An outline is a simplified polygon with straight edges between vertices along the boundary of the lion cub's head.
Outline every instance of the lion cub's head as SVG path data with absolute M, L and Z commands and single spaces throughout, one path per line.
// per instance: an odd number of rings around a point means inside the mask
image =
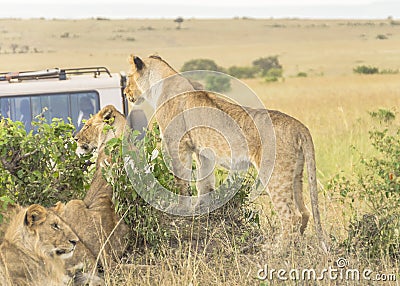
M 79 154 L 86 154 L 91 152 L 97 148 L 99 149 L 101 145 L 110 139 L 119 135 L 120 132 L 121 134 L 126 123 L 126 119 L 115 107 L 111 105 L 107 105 L 94 115 L 88 120 L 86 122 L 82 129 L 76 134 L 75 139 L 77 142 L 77 148 L 76 152 Z M 110 130 L 105 129 L 106 125 L 110 126 L 116 128 L 114 129 L 110 128 Z
M 6 234 L 6 240 L 13 242 L 17 241 L 21 243 L 23 247 L 33 246 L 34 252 L 38 252 L 37 255 L 44 255 L 50 257 L 55 257 L 63 259 L 69 258 L 73 255 L 76 245 L 79 240 L 75 233 L 71 229 L 56 213 L 55 211 L 49 210 L 40 205 L 34 204 L 19 213 L 15 222 L 9 228 Z

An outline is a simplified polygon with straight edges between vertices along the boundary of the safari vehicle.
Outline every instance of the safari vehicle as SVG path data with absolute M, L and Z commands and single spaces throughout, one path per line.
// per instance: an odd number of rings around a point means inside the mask
M 83 126 L 84 121 L 88 119 L 90 115 L 95 114 L 104 106 L 111 104 L 126 115 L 128 114 L 128 104 L 123 93 L 126 83 L 126 77 L 123 72 L 119 73 L 111 73 L 106 67 L 84 67 L 78 68 L 61 69 L 57 68 L 38 71 L 28 71 L 13 73 L 0 73 L 0 116 L 23 122 L 27 131 L 32 129 L 31 123 L 37 115 L 42 113 L 48 122 L 53 118 L 61 118 L 67 122 L 70 118 L 72 122 L 78 130 Z

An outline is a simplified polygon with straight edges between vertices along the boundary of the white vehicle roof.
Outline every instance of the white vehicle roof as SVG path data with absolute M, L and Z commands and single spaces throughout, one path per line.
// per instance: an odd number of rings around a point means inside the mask
M 55 118 L 59 118 L 65 121 L 71 121 L 78 131 L 83 126 L 84 122 L 106 105 L 113 105 L 122 113 L 127 114 L 127 106 L 125 98 L 122 92 L 125 85 L 126 77 L 122 74 L 115 73 L 111 74 L 105 67 L 85 67 L 84 68 L 62 69 L 57 68 L 38 71 L 29 71 L 13 73 L 0 73 L 0 119 L 5 118 L 9 118 L 14 121 L 19 121 L 23 123 L 27 131 L 31 131 L 33 127 L 32 123 L 38 115 L 42 115 L 49 122 Z
M 123 100 L 121 96 L 121 75 L 117 73 L 110 73 L 105 67 L 95 67 L 93 68 L 59 69 L 58 68 L 39 71 L 34 71 L 15 73 L 0 73 L 0 97 L 11 96 L 22 96 L 40 94 L 49 94 L 69 92 L 88 91 L 94 91 L 98 92 L 100 101 L 100 108 L 111 103 L 113 105 L 123 113 Z

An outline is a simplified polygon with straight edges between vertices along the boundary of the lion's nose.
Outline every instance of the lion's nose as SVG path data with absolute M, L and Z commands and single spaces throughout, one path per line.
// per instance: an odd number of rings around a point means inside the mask
M 76 245 L 78 241 L 79 240 L 69 240 L 69 241 L 73 246 L 77 246 Z
M 85 143 L 84 142 L 81 146 L 82 149 L 87 150 L 89 149 L 89 145 Z

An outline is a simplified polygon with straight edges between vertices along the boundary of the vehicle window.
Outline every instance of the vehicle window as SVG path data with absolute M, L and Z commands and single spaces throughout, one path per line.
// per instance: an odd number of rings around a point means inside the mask
M 82 127 L 85 121 L 92 115 L 99 111 L 99 97 L 97 91 L 90 91 L 86 92 L 61 93 L 23 96 L 13 96 L 0 98 L 0 116 L 10 118 L 14 121 L 19 121 L 23 122 L 27 131 L 32 129 L 31 121 L 41 113 L 49 123 L 54 118 L 60 118 L 67 122 L 69 118 L 78 130 Z
M 6 98 L 0 98 L 0 117 L 10 118 L 10 99 Z
M 73 107 L 72 117 L 71 117 L 78 131 L 83 127 L 85 121 L 90 118 L 90 116 L 95 114 L 99 111 L 98 102 L 98 97 L 91 94 L 81 94 L 79 95 L 75 94 L 71 96 L 72 106 Z
M 30 125 L 32 118 L 31 108 L 30 99 L 29 97 L 20 97 L 14 99 L 15 112 L 15 116 L 14 120 L 20 121 L 26 126 Z

